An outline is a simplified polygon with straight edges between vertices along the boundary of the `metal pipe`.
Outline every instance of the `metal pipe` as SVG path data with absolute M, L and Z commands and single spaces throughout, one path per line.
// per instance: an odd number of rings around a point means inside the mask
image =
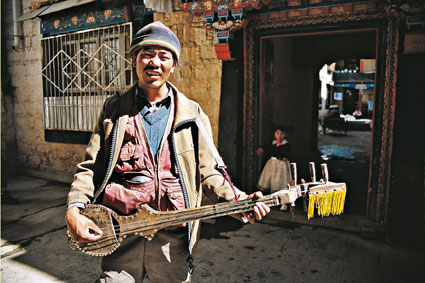
M 17 5 L 19 0 L 12 0 L 12 6 L 13 12 L 12 10 L 13 26 L 13 49 L 15 50 L 17 49 L 19 44 L 19 40 L 21 37 L 18 30 L 19 26 L 17 21 L 19 10 L 19 9 Z

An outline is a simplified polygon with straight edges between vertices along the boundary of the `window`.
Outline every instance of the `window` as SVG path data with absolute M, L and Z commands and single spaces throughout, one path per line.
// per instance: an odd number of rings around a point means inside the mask
M 44 38 L 42 39 L 43 57 L 43 67 L 42 71 L 44 100 L 43 101 L 45 130 L 54 132 L 63 131 L 92 132 L 105 99 L 130 87 L 133 83 L 132 64 L 129 52 L 132 33 L 132 26 L 130 22 L 123 24 Z M 57 135 L 46 134 L 46 139 Z

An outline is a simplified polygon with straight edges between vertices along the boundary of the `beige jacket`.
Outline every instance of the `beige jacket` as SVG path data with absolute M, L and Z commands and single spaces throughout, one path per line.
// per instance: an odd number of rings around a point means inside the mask
M 229 184 L 225 182 L 221 173 L 215 169 L 216 164 L 208 147 L 194 121 L 198 114 L 201 118 L 210 135 L 212 135 L 209 119 L 196 102 L 190 100 L 169 83 L 175 95 L 175 115 L 171 133 L 172 137 L 172 153 L 176 158 L 184 194 L 191 208 L 201 206 L 203 192 L 214 201 L 225 200 L 234 200 L 235 196 Z M 114 96 L 106 100 L 85 153 L 85 160 L 78 164 L 68 197 L 68 204 L 76 202 L 88 203 L 93 202 L 103 189 L 111 175 L 120 151 L 127 122 L 129 115 L 137 115 L 134 112 L 136 85 L 123 94 Z M 190 227 L 191 239 L 190 248 L 191 252 L 199 239 L 199 221 L 193 221 Z M 246 199 L 246 193 L 236 189 L 239 199 Z M 114 150 L 110 152 L 113 145 Z

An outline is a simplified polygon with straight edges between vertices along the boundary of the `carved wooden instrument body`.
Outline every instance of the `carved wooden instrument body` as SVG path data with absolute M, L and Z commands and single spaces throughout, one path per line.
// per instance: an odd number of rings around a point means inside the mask
M 328 193 L 344 191 L 344 200 L 346 188 L 345 183 L 326 183 L 321 181 L 313 183 L 310 186 L 306 183 L 300 186 L 296 185 L 263 197 L 259 199 L 247 199 L 239 201 L 226 202 L 181 210 L 173 211 L 157 211 L 146 205 L 141 205 L 133 215 L 120 215 L 114 211 L 102 205 L 94 204 L 89 204 L 83 209 L 81 213 L 92 220 L 103 232 L 102 238 L 96 241 L 88 243 L 81 243 L 73 240 L 68 232 L 68 240 L 71 247 L 75 250 L 81 250 L 83 253 L 94 256 L 102 256 L 107 255 L 115 251 L 119 246 L 121 241 L 128 236 L 133 235 L 139 235 L 151 239 L 158 230 L 169 227 L 192 221 L 212 218 L 251 211 L 253 210 L 257 202 L 262 202 L 271 207 L 284 204 L 290 204 L 293 206 L 296 199 L 302 196 L 306 196 L 310 190 L 317 196 L 324 193 Z M 335 214 L 340 214 L 342 210 L 334 210 L 330 213 Z M 314 190 L 314 187 L 321 187 L 321 189 Z M 319 209 L 317 202 L 315 206 Z

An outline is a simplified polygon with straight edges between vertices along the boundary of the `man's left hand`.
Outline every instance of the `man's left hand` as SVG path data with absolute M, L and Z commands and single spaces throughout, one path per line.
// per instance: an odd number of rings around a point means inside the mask
M 242 213 L 245 218 L 252 224 L 254 224 L 256 219 L 257 221 L 261 220 L 264 216 L 270 212 L 270 208 L 265 204 L 262 202 L 257 202 L 255 207 L 254 208 L 253 212 L 246 212 Z M 258 191 L 248 196 L 249 199 L 257 199 L 263 197 L 262 191 Z

